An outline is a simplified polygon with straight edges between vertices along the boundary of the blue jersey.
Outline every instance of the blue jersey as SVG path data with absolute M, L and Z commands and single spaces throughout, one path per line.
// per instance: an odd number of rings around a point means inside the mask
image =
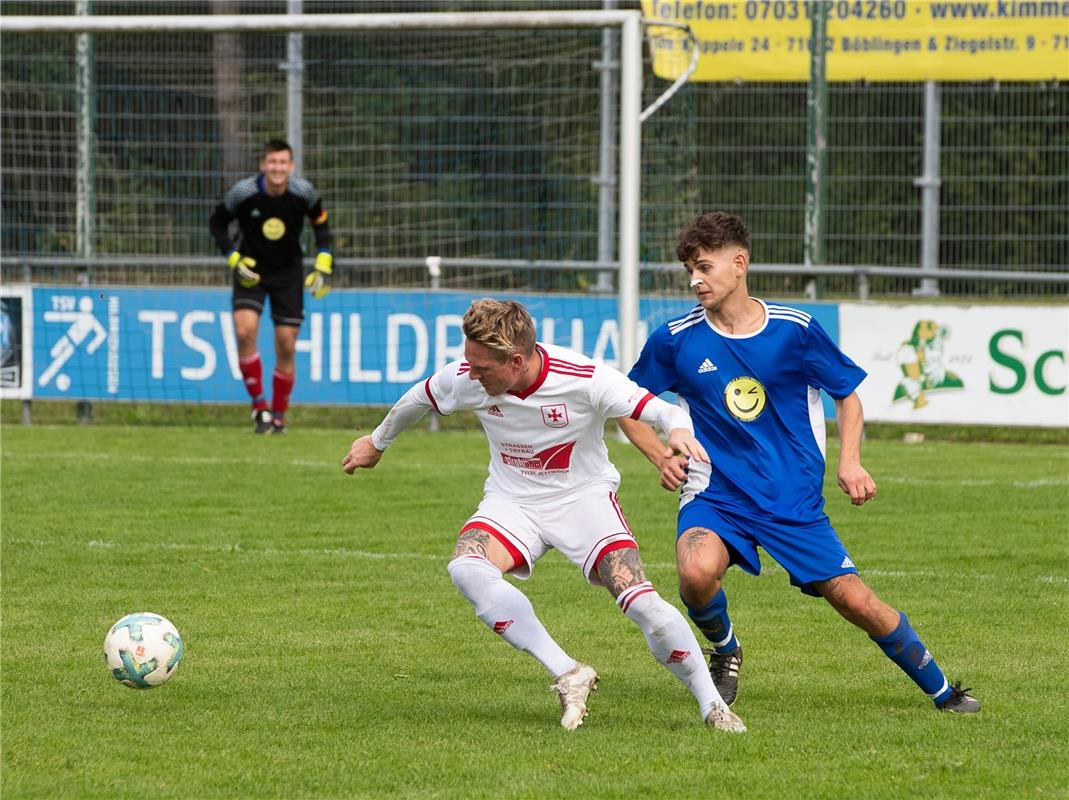
M 811 315 L 794 308 L 759 301 L 765 309 L 765 324 L 756 332 L 738 335 L 721 332 L 712 325 L 701 306 L 658 327 L 651 335 L 629 377 L 652 393 L 675 392 L 692 417 L 696 434 L 709 453 L 712 465 L 691 463 L 681 499 L 682 506 L 699 495 L 718 507 L 753 519 L 792 524 L 806 524 L 824 520 L 825 422 L 819 389 L 838 399 L 850 395 L 867 374 L 844 354 Z

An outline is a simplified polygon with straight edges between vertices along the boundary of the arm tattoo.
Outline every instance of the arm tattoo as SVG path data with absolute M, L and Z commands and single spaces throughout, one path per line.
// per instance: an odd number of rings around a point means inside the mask
M 636 548 L 628 547 L 607 553 L 602 559 L 598 567 L 598 574 L 602 582 L 610 591 L 614 597 L 618 597 L 624 590 L 647 580 L 639 552 Z
M 470 528 L 464 530 L 459 537 L 454 551 L 452 557 L 453 559 L 465 555 L 475 555 L 487 558 L 487 546 L 490 538 L 487 532 L 477 529 Z

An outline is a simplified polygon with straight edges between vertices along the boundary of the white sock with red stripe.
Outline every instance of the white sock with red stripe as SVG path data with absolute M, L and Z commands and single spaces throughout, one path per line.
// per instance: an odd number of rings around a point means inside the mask
M 536 615 L 528 598 L 514 586 L 503 579 L 501 571 L 483 556 L 463 555 L 449 562 L 447 567 L 455 587 L 473 604 L 477 617 L 515 648 L 530 653 L 556 678 L 575 668 L 577 662 L 561 649 L 548 633 Z
M 617 597 L 617 603 L 623 612 L 642 629 L 649 648 L 655 659 L 664 666 L 684 684 L 698 702 L 703 720 L 714 706 L 722 705 L 723 701 L 713 682 L 702 656 L 698 642 L 691 628 L 678 610 L 660 597 L 649 581 L 628 588 Z

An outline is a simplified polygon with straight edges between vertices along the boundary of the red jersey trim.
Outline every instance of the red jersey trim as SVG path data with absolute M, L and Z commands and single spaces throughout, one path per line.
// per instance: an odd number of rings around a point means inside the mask
M 595 559 L 592 569 L 592 573 L 597 573 L 601 560 L 609 553 L 617 550 L 626 549 L 638 549 L 637 542 L 626 540 L 620 540 L 605 546 L 598 554 Z
M 610 500 L 615 510 L 622 525 L 627 533 L 633 535 L 633 533 L 628 524 L 618 500 L 618 495 L 615 493 L 610 493 Z
M 513 559 L 513 565 L 511 569 L 515 569 L 527 563 L 525 559 L 518 548 L 502 533 L 486 523 L 478 521 L 469 521 L 464 525 L 464 530 L 477 529 L 487 532 L 503 545 L 509 554 Z
M 568 369 L 563 369 L 559 368 L 555 365 L 552 365 L 549 371 L 555 374 L 559 374 L 583 378 L 592 379 L 594 373 L 578 372 Z
M 649 586 L 649 587 L 642 589 L 631 594 L 627 599 L 624 605 L 621 606 L 621 611 L 626 614 L 634 600 L 638 598 L 639 596 L 656 591 L 655 587 Z
M 630 416 L 632 419 L 639 420 L 641 413 L 644 408 L 653 397 L 652 393 L 648 393 L 639 402 Z
M 564 365 L 580 369 L 585 369 L 594 370 L 596 365 L 592 364 L 581 364 L 567 361 L 567 360 L 556 357 L 552 357 L 551 360 L 557 364 Z
M 581 365 L 556 358 L 549 358 L 549 371 L 556 373 L 579 377 L 583 377 L 592 378 L 595 370 L 595 365 Z
M 521 392 L 509 391 L 509 394 L 517 397 L 522 400 L 527 398 L 539 389 L 544 383 L 549 371 L 549 358 L 546 352 L 541 346 L 536 344 L 536 351 L 540 354 L 541 360 L 541 369 L 539 374 L 533 383 Z
M 432 393 L 430 388 L 430 384 L 431 378 L 428 378 L 425 382 L 424 387 L 427 395 L 435 411 L 440 415 L 444 416 L 441 411 Z

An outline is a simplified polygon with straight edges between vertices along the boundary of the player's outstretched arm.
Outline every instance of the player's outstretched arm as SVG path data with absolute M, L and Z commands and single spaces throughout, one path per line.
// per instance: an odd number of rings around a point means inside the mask
M 837 473 L 837 483 L 842 490 L 850 496 L 852 504 L 859 506 L 876 496 L 877 488 L 875 482 L 860 461 L 860 453 L 863 424 L 863 411 L 860 399 L 855 392 L 844 398 L 835 400 L 836 418 L 840 436 L 840 455 Z
M 342 465 L 344 471 L 351 475 L 357 468 L 373 468 L 381 458 L 383 453 L 400 434 L 418 422 L 431 407 L 431 402 L 423 383 L 419 383 L 412 386 L 393 406 L 378 427 L 368 435 L 357 439 L 352 444 L 349 452 L 343 460 Z
M 618 424 L 625 435 L 647 458 L 661 473 L 661 486 L 670 491 L 676 491 L 686 480 L 686 458 L 678 456 L 673 448 L 662 443 L 651 426 L 643 422 L 626 417 L 616 419 Z
M 370 435 L 366 435 L 353 441 L 349 452 L 343 460 L 342 465 L 344 471 L 348 474 L 353 474 L 357 468 L 374 468 L 381 459 L 383 452 L 374 446 Z

